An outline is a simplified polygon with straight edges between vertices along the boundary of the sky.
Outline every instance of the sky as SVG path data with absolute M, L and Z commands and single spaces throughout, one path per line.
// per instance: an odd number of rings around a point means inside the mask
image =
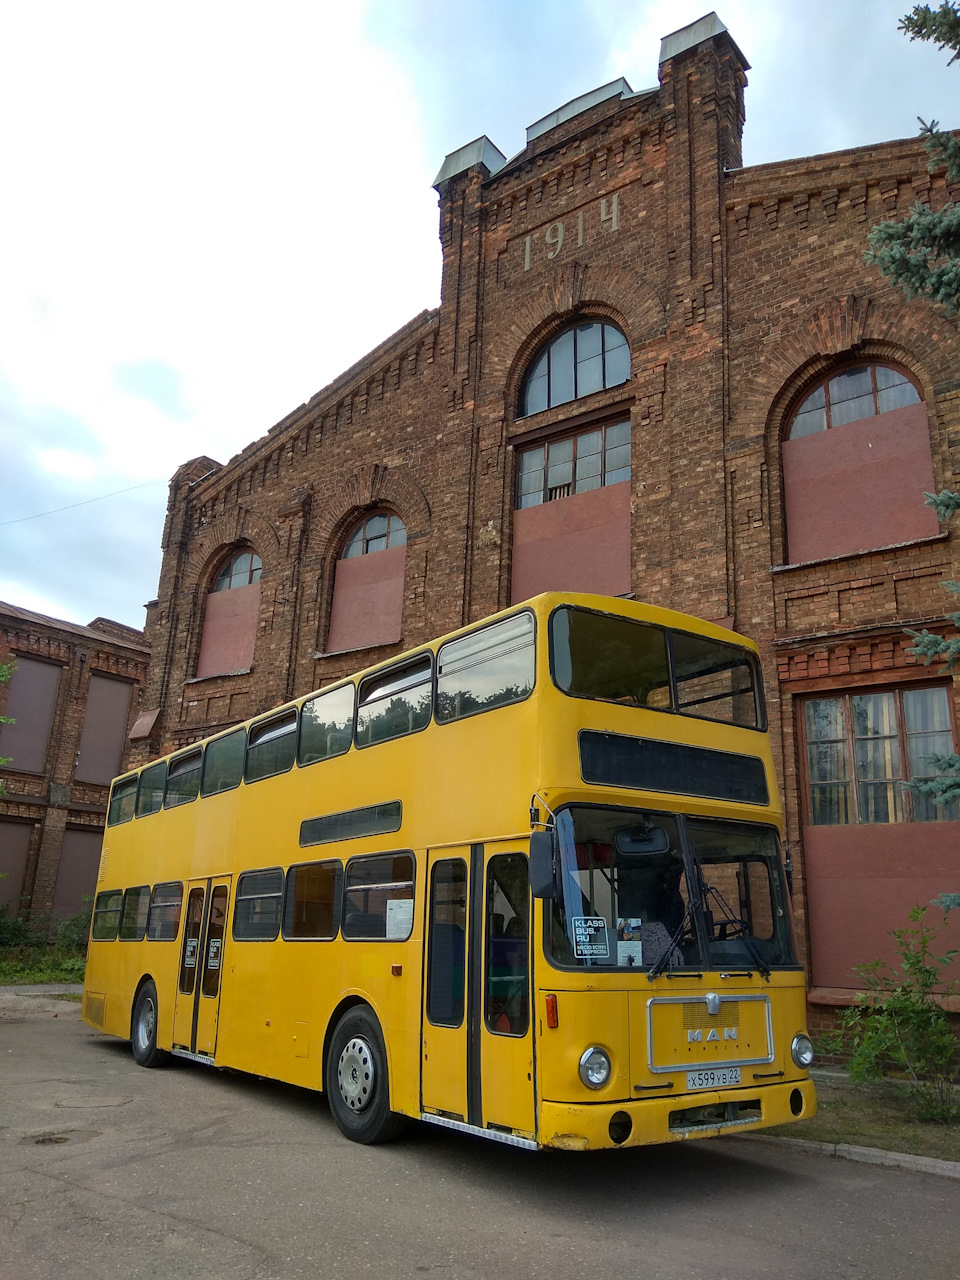
M 446 154 L 485 133 L 509 158 L 524 146 L 526 126 L 582 93 L 624 75 L 635 91 L 656 86 L 660 39 L 709 12 L 708 0 L 276 0 L 141 0 L 0 0 L 0 167 L 6 182 L 0 209 L 0 600 L 80 624 L 102 615 L 139 628 L 157 588 L 168 480 L 179 465 L 201 454 L 224 463 L 418 313 L 438 304 L 441 262 L 434 178 Z M 750 165 L 915 135 L 918 116 L 960 128 L 960 66 L 948 67 L 949 55 L 896 31 L 906 0 L 718 0 L 717 12 L 749 62 L 743 161 Z

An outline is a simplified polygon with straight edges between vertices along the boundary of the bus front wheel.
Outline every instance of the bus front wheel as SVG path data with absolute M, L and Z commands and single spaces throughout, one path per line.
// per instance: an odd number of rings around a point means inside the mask
M 131 1042 L 134 1059 L 139 1065 L 149 1068 L 160 1066 L 167 1061 L 169 1054 L 157 1048 L 157 993 L 155 985 L 151 979 L 143 984 L 138 992 L 134 1006 L 131 1029 Z
M 331 1112 L 340 1131 L 350 1140 L 365 1144 L 385 1142 L 397 1136 L 403 1126 L 403 1118 L 390 1111 L 386 1054 L 382 1033 L 376 1018 L 367 1006 L 349 1009 L 339 1021 L 330 1041 L 327 1063 L 326 1084 Z

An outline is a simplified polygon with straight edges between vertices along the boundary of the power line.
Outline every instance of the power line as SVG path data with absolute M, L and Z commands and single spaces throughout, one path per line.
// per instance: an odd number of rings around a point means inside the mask
M 167 483 L 167 479 L 156 479 L 117 491 L 47 511 L 28 516 L 16 518 L 12 520 L 0 521 L 0 527 L 33 520 L 107 499 L 145 487 L 162 483 Z

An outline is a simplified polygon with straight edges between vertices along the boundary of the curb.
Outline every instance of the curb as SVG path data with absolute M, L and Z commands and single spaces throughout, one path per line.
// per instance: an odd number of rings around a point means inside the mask
M 847 1144 L 821 1143 L 801 1139 L 783 1138 L 759 1134 L 741 1135 L 754 1143 L 782 1146 L 803 1151 L 809 1154 L 830 1157 L 924 1173 L 945 1178 L 960 1179 L 960 1161 L 951 1161 Z
M 48 995 L 52 996 L 68 994 L 81 994 L 83 990 L 83 984 L 77 983 L 50 983 L 48 984 L 40 984 L 9 986 L 0 986 L 0 991 L 7 991 L 17 996 L 39 996 Z

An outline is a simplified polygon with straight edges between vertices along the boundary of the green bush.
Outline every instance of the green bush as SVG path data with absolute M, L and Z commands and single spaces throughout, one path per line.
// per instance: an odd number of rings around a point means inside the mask
M 74 983 L 84 981 L 85 959 L 92 907 L 92 901 L 80 913 L 51 925 L 49 918 L 31 921 L 22 915 L 14 915 L 6 905 L 0 905 L 0 985 L 29 985 L 43 983 Z
M 867 991 L 859 1003 L 841 1014 L 839 1031 L 826 1043 L 827 1052 L 848 1056 L 851 1077 L 857 1082 L 880 1082 L 890 1071 L 899 1076 L 920 1120 L 942 1123 L 960 1123 L 960 1108 L 956 1092 L 960 1069 L 957 1061 L 958 1041 L 939 997 L 956 989 L 956 983 L 944 985 L 942 971 L 957 955 L 955 948 L 938 955 L 934 949 L 937 937 L 946 923 L 933 927 L 926 922 L 927 907 L 915 906 L 908 915 L 912 925 L 891 932 L 900 962 L 893 970 L 881 959 L 854 968 Z

